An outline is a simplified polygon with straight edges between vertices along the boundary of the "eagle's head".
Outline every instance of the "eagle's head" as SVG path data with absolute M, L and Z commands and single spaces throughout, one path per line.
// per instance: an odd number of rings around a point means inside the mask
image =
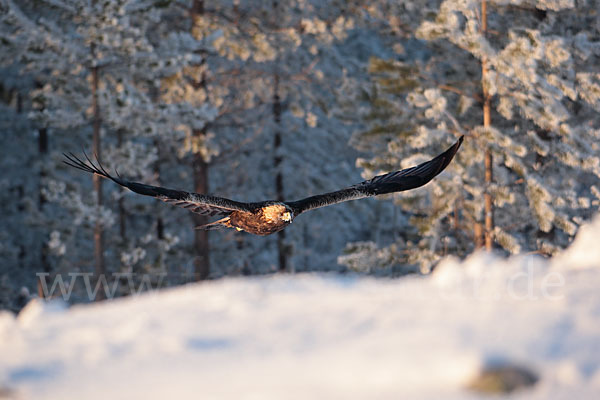
M 281 203 L 277 205 L 279 206 L 278 210 L 278 219 L 286 223 L 292 223 L 294 216 L 293 210 L 286 204 L 285 203 Z
M 281 220 L 291 223 L 293 219 L 293 211 L 289 209 L 288 209 L 282 213 L 280 217 Z
M 263 214 L 266 220 L 271 223 L 284 223 L 288 224 L 292 222 L 294 215 L 293 211 L 290 207 L 285 204 L 277 202 L 277 203 L 271 204 L 263 208 Z

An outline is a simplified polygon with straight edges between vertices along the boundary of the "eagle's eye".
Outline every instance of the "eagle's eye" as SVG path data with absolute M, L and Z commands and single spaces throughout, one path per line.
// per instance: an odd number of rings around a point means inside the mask
M 292 216 L 290 212 L 288 210 L 281 215 L 281 219 L 286 222 L 290 222 L 292 218 Z

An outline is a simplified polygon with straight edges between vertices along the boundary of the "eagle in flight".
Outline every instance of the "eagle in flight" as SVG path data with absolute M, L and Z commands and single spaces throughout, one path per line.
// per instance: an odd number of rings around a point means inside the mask
M 417 188 L 426 184 L 447 167 L 460 147 L 463 140 L 463 135 L 459 140 L 444 152 L 431 160 L 410 168 L 381 175 L 341 190 L 309 197 L 300 200 L 287 202 L 275 201 L 268 201 L 245 203 L 219 197 L 170 189 L 129 181 L 121 178 L 118 173 L 116 177 L 109 174 L 98 161 L 96 166 L 85 154 L 88 164 L 73 154 L 65 155 L 64 163 L 70 166 L 108 179 L 139 194 L 154 197 L 166 202 L 185 208 L 195 213 L 207 216 L 221 215 L 225 217 L 214 222 L 197 227 L 197 229 L 209 229 L 228 227 L 258 235 L 267 235 L 280 231 L 290 224 L 297 216 L 306 211 L 342 202 Z

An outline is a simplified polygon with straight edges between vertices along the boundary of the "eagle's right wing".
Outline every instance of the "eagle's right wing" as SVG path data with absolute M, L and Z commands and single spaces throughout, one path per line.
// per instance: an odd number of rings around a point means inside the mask
M 129 181 L 118 177 L 111 176 L 99 162 L 97 167 L 86 155 L 87 163 L 84 162 L 72 153 L 70 155 L 64 154 L 65 160 L 62 161 L 70 166 L 111 180 L 118 184 L 131 190 L 136 193 L 157 198 L 161 200 L 187 209 L 192 212 L 207 216 L 222 215 L 227 215 L 234 211 L 251 211 L 249 204 L 238 202 L 224 198 L 176 190 Z
M 377 176 L 371 179 L 341 190 L 310 197 L 300 200 L 286 203 L 293 209 L 296 216 L 305 211 L 347 201 L 396 192 L 404 191 L 420 187 L 426 184 L 446 168 L 462 144 L 463 136 L 461 136 L 458 141 L 444 152 L 431 160 L 417 166 Z

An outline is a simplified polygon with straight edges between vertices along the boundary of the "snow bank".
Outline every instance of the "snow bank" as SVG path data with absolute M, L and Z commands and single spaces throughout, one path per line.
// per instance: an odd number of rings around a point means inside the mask
M 267 277 L 226 279 L 97 304 L 66 308 L 57 303 L 31 302 L 17 318 L 7 313 L 0 314 L 0 394 L 27 399 L 185 398 L 280 399 L 333 398 L 355 399 L 374 398 L 456 399 L 486 397 L 465 388 L 483 366 L 500 361 L 526 366 L 541 378 L 536 385 L 511 396 L 532 399 L 595 399 L 600 390 L 600 256 L 595 240 L 600 234 L 600 218 L 581 232 L 571 248 L 551 262 L 533 257 L 517 257 L 506 260 L 477 253 L 462 263 L 452 259 L 444 261 L 430 278 L 404 278 L 396 281 L 329 275 L 280 275 Z

